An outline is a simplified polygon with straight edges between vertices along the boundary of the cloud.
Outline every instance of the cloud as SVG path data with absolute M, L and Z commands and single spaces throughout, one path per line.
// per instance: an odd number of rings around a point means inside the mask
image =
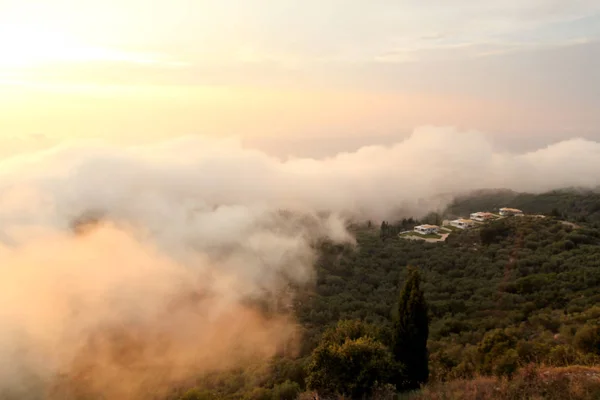
M 262 201 L 237 198 L 228 181 L 236 172 L 237 162 L 248 162 L 253 172 L 260 173 L 254 155 L 235 150 L 235 143 L 190 138 L 154 146 L 120 149 L 85 143 L 20 156 L 1 162 L 3 182 L 0 195 L 2 230 L 0 237 L 0 301 L 7 305 L 0 312 L 3 331 L 0 337 L 0 396 L 67 399 L 71 396 L 103 396 L 115 399 L 140 399 L 149 393 L 162 394 L 180 381 L 205 373 L 258 362 L 295 343 L 296 327 L 286 308 L 291 302 L 287 284 L 303 285 L 311 281 L 315 242 L 325 236 L 337 241 L 352 241 L 341 220 L 332 215 L 320 216 L 310 210 L 288 213 Z M 200 178 L 202 187 L 194 187 L 196 178 Z
M 502 187 L 533 192 L 568 186 L 595 186 L 600 184 L 600 143 L 575 138 L 525 154 L 497 153 L 484 134 L 424 126 L 407 139 L 390 146 L 370 146 L 324 159 L 296 158 L 281 160 L 242 146 L 238 139 L 214 139 L 192 136 L 152 145 L 122 148 L 90 143 L 74 143 L 0 161 L 0 325 L 0 391 L 21 398 L 68 398 L 69 392 L 75 395 L 101 395 L 114 399 L 141 399 L 149 392 L 160 393 L 178 382 L 200 374 L 263 361 L 284 346 L 293 345 L 298 330 L 288 310 L 293 294 L 289 285 L 306 285 L 313 279 L 314 247 L 323 237 L 338 242 L 353 242 L 344 225 L 349 219 L 418 216 L 445 205 L 456 194 L 475 189 Z
M 162 394 L 180 380 L 206 372 L 230 368 L 270 356 L 293 337 L 295 326 L 284 316 L 269 318 L 242 303 L 243 294 L 256 287 L 225 270 L 224 265 L 235 265 L 235 249 L 219 262 L 219 269 L 212 264 L 217 261 L 201 255 L 187 265 L 179 263 L 120 229 L 109 225 L 80 237 L 41 231 L 37 240 L 30 240 L 16 249 L 2 248 L 0 258 L 2 265 L 1 299 L 4 305 L 0 314 L 3 330 L 0 340 L 0 392 L 4 396 L 10 393 L 20 398 L 70 398 L 69 394 L 103 396 L 116 399 L 139 399 L 145 393 Z M 277 241 L 281 251 L 302 252 L 308 250 L 288 246 L 284 238 Z M 249 257 L 244 260 L 247 273 L 252 270 L 253 259 Z M 263 236 L 266 246 L 270 238 Z
M 370 146 L 324 159 L 293 158 L 283 161 L 253 149 L 244 148 L 239 140 L 190 136 L 148 146 L 121 148 L 100 145 L 95 142 L 67 145 L 36 153 L 14 157 L 0 163 L 1 193 L 3 198 L 21 188 L 33 189 L 47 200 L 48 208 L 36 204 L 27 208 L 27 202 L 18 202 L 19 211 L 5 206 L 0 209 L 0 220 L 21 216 L 40 221 L 62 219 L 64 225 L 65 221 L 90 209 L 104 211 L 112 218 L 143 224 L 159 231 L 175 217 L 172 210 L 181 210 L 180 219 L 185 220 L 189 207 L 200 210 L 211 210 L 215 207 L 250 207 L 254 210 L 297 209 L 307 212 L 332 212 L 353 216 L 359 215 L 371 218 L 390 217 L 402 202 L 417 213 L 429 211 L 415 208 L 418 203 L 437 194 L 489 187 L 509 186 L 517 190 L 544 190 L 575 184 L 591 186 L 597 184 L 595 157 L 600 144 L 576 139 L 561 142 L 537 151 L 523 154 L 497 154 L 484 134 L 476 132 L 461 132 L 448 128 L 423 127 L 416 130 L 408 139 L 389 146 Z M 587 167 L 577 169 L 565 168 L 564 162 L 572 156 L 573 148 L 581 147 L 577 161 L 568 163 Z M 539 170 L 553 172 L 539 175 Z M 561 162 L 553 162 L 562 156 Z

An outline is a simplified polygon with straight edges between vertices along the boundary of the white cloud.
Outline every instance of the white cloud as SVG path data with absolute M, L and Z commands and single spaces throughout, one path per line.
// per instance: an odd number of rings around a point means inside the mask
M 388 147 L 375 146 L 325 159 L 295 158 L 282 162 L 261 152 L 243 148 L 239 142 L 230 140 L 220 141 L 198 137 L 191 137 L 155 146 L 123 149 L 91 146 L 63 147 L 33 155 L 16 157 L 2 162 L 0 170 L 3 181 L 2 194 L 14 187 L 35 187 L 51 198 L 53 207 L 24 209 L 18 212 L 9 208 L 0 209 L 0 217 L 10 219 L 18 216 L 48 221 L 63 218 L 64 224 L 72 216 L 93 209 L 103 210 L 120 219 L 133 217 L 134 222 L 158 219 L 154 223 L 156 229 L 168 223 L 143 205 L 148 200 L 165 202 L 165 210 L 188 207 L 190 200 L 199 207 L 248 206 L 271 209 L 300 207 L 303 211 L 331 211 L 348 215 L 362 215 L 373 218 L 391 216 L 402 203 L 415 213 L 428 211 L 417 206 L 422 199 L 430 199 L 441 193 L 455 192 L 486 187 L 506 186 L 518 190 L 544 190 L 570 185 L 594 185 L 599 183 L 594 155 L 600 151 L 600 143 L 578 140 L 566 141 L 528 154 L 497 154 L 483 135 L 473 132 L 462 133 L 451 129 L 420 128 L 408 139 Z M 573 147 L 582 149 L 572 169 L 565 167 L 563 160 L 572 156 Z M 539 169 L 548 172 L 538 176 Z

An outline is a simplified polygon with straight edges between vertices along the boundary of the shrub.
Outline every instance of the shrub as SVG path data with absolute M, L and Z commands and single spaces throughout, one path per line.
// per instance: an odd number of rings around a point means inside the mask
M 575 336 L 574 340 L 574 344 L 576 348 L 585 353 L 589 353 L 597 355 L 600 355 L 600 326 L 585 326 L 579 330 Z
M 288 381 L 281 384 L 275 386 L 272 390 L 272 394 L 271 399 L 274 400 L 295 400 L 298 396 L 301 391 L 300 386 L 295 382 Z
M 314 351 L 311 362 L 308 368 L 308 374 L 307 383 L 310 388 L 324 394 L 334 394 L 347 395 L 354 399 L 359 399 L 369 395 L 379 383 L 389 383 L 393 373 L 396 370 L 391 353 L 385 345 L 369 337 L 361 337 L 357 339 L 347 339 L 343 344 L 324 342 Z
M 519 357 L 517 351 L 512 349 L 503 354 L 495 363 L 494 368 L 494 374 L 499 377 L 504 377 L 512 378 L 513 374 L 517 371 L 519 364 Z

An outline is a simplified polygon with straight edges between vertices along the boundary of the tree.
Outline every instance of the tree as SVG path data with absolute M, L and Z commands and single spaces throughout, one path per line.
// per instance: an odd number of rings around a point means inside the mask
M 513 349 L 510 349 L 498 359 L 494 367 L 494 374 L 498 377 L 505 377 L 512 378 L 514 374 L 517 370 L 519 365 L 519 357 L 517 351 Z
M 499 220 L 501 221 L 494 222 L 480 229 L 480 239 L 482 244 L 486 246 L 497 242 L 499 237 L 504 238 L 511 234 L 511 229 L 504 220 Z
M 307 385 L 310 389 L 318 391 L 322 394 L 328 394 L 348 396 L 353 399 L 369 398 L 374 390 L 382 385 L 390 382 L 394 368 L 394 364 L 391 352 L 384 344 L 368 334 L 371 330 L 368 326 L 359 322 L 351 321 L 341 321 L 336 328 L 324 334 L 320 344 L 313 352 L 308 369 Z
M 323 335 L 322 342 L 342 344 L 348 339 L 355 340 L 364 337 L 379 338 L 379 330 L 374 326 L 363 322 L 359 320 L 340 320 L 335 327 L 335 328 L 327 330 Z
M 400 374 L 397 378 L 397 387 L 401 390 L 413 390 L 426 383 L 429 376 L 427 343 L 429 334 L 429 325 L 427 305 L 422 291 L 420 287 L 420 276 L 417 270 L 409 267 L 409 273 L 401 292 L 394 315 L 392 349 L 396 362 L 400 365 L 404 366 L 405 374 Z
M 384 221 L 381 223 L 380 232 L 380 237 L 383 239 L 385 239 L 393 235 L 393 228 L 388 222 Z
M 298 383 L 287 380 L 281 384 L 275 386 L 272 390 L 272 394 L 271 398 L 274 400 L 295 400 L 298 396 L 301 391 L 300 387 Z
M 584 353 L 589 353 L 594 354 L 600 356 L 600 326 L 590 326 L 588 325 L 579 330 L 575 336 L 574 341 L 575 347 Z

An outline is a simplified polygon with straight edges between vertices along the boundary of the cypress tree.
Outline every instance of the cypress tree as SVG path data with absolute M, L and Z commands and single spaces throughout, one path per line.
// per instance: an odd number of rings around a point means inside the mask
M 397 385 L 399 390 L 411 390 L 416 389 L 427 382 L 429 376 L 427 343 L 429 332 L 427 306 L 423 292 L 420 287 L 420 275 L 416 269 L 409 267 L 409 273 L 401 292 L 394 315 L 392 349 L 396 361 L 403 372 L 398 379 Z
M 383 240 L 384 239 L 388 236 L 389 225 L 386 221 L 382 221 L 380 229 L 380 236 Z

